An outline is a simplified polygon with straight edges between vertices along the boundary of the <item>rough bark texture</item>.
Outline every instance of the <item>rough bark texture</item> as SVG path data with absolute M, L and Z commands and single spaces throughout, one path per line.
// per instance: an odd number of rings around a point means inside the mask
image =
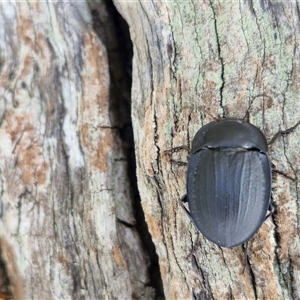
M 159 278 L 161 274 L 165 299 L 300 299 L 300 245 L 299 236 L 300 216 L 299 191 L 300 161 L 299 154 L 300 128 L 273 143 L 269 153 L 274 168 L 283 174 L 274 173 L 272 196 L 276 210 L 250 242 L 249 255 L 250 267 L 244 271 L 243 247 L 228 249 L 218 247 L 201 236 L 199 244 L 195 245 L 197 233 L 179 205 L 179 200 L 185 193 L 186 168 L 172 163 L 164 151 L 180 145 L 190 145 L 194 135 L 200 127 L 218 116 L 244 117 L 248 109 L 251 123 L 261 128 L 269 140 L 279 129 L 291 127 L 300 119 L 299 74 L 300 63 L 299 50 L 299 2 L 245 1 L 118 1 L 113 2 L 128 24 L 133 45 L 132 112 L 138 185 L 146 220 L 159 257 L 160 274 L 148 268 L 156 262 L 144 246 L 146 232 L 135 212 L 134 195 L 130 173 L 134 172 L 130 158 L 130 79 L 130 43 L 123 39 L 124 33 L 116 24 L 121 21 L 111 11 L 111 1 L 38 2 L 0 3 L 0 286 L 0 299 L 10 295 L 15 299 L 152 299 L 159 295 Z M 188 159 L 181 151 L 172 157 L 178 160 Z
M 107 52 L 101 38 L 112 48 L 116 35 L 109 42 L 94 29 L 96 20 L 104 26 L 109 24 L 109 15 L 102 3 L 102 16 L 92 16 L 92 9 L 85 2 L 32 2 L 26 3 L 1 3 L 0 8 L 0 170 L 1 205 L 0 210 L 0 276 L 1 282 L 0 299 L 10 295 L 15 299 L 109 299 L 154 298 L 155 291 L 150 285 L 150 279 L 148 270 L 149 260 L 137 230 L 127 162 L 128 150 L 121 134 L 130 121 L 128 102 L 130 95 L 130 82 L 125 89 L 124 72 L 117 43 L 114 48 L 114 67 L 110 71 Z M 113 83 L 121 92 L 112 94 L 110 89 Z M 113 34 L 113 27 L 106 26 L 106 34 Z
M 146 219 L 157 250 L 165 295 L 169 299 L 300 299 L 300 292 L 299 189 L 300 162 L 299 155 L 300 127 L 288 136 L 280 138 L 272 145 L 269 154 L 275 169 L 287 175 L 274 174 L 272 197 L 276 210 L 274 216 L 269 218 L 250 242 L 249 255 L 250 267 L 242 273 L 244 266 L 243 248 L 226 249 L 218 247 L 201 236 L 199 246 L 195 245 L 196 231 L 189 220 L 179 206 L 179 200 L 185 193 L 186 168 L 171 163 L 164 151 L 180 145 L 190 145 L 193 137 L 200 127 L 212 120 L 210 115 L 243 118 L 249 108 L 251 123 L 259 127 L 269 139 L 279 130 L 293 126 L 300 118 L 299 77 L 300 60 L 299 51 L 299 2 L 267 1 L 171 1 L 165 2 L 143 1 L 138 2 L 114 1 L 117 7 L 128 23 L 134 47 L 132 99 L 132 116 L 136 149 L 138 184 Z M 185 160 L 184 153 L 180 153 L 172 159 Z M 196 250 L 190 255 L 194 246 Z

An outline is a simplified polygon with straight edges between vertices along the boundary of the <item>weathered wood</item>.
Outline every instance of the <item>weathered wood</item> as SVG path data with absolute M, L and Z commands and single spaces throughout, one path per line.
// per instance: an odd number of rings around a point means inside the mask
M 299 155 L 300 127 L 288 136 L 280 138 L 270 149 L 270 157 L 275 169 L 295 179 L 294 181 L 280 174 L 274 174 L 272 197 L 276 210 L 274 216 L 268 219 L 250 243 L 249 254 L 250 267 L 243 274 L 244 262 L 243 248 L 226 249 L 218 247 L 200 236 L 200 245 L 195 245 L 196 231 L 179 206 L 179 200 L 185 193 L 185 168 L 171 163 L 163 151 L 185 144 L 190 145 L 194 135 L 202 125 L 212 120 L 208 112 L 214 116 L 244 117 L 249 108 L 250 122 L 261 128 L 269 140 L 279 130 L 293 126 L 300 118 L 299 75 L 299 2 L 269 1 L 168 1 L 164 2 L 142 1 L 114 1 L 115 5 L 129 24 L 134 48 L 132 100 L 132 116 L 136 149 L 138 184 L 146 219 L 157 250 L 166 299 L 300 299 L 300 293 L 299 188 L 300 162 Z M 178 153 L 177 158 L 182 161 L 184 154 Z
M 121 115 L 111 120 L 113 109 L 110 104 L 123 99 L 113 99 L 110 90 L 110 78 L 106 48 L 94 30 L 91 10 L 85 2 L 29 2 L 0 3 L 0 187 L 1 191 L 0 208 L 0 286 L 1 298 L 10 295 L 15 299 L 121 299 L 141 298 L 153 299 L 155 290 L 150 286 L 148 269 L 149 261 L 137 230 L 128 175 L 127 156 L 119 131 L 129 118 Z M 114 49 L 116 59 L 118 59 L 118 49 Z

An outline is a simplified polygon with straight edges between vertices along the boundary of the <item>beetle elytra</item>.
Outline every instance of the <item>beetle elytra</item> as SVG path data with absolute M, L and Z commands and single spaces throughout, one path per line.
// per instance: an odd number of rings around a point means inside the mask
M 267 213 L 271 208 L 271 168 L 269 159 L 267 155 L 268 143 L 263 133 L 255 126 L 243 120 L 230 118 L 225 118 L 208 123 L 197 132 L 193 140 L 191 154 L 188 162 L 187 179 L 187 195 L 183 197 L 181 204 L 195 226 L 207 239 L 220 246 L 231 248 L 245 243 L 251 239 L 261 226 L 266 218 Z M 300 123 L 299 121 L 295 126 L 285 131 L 279 132 L 271 140 L 272 144 L 280 134 L 286 134 L 294 130 Z M 184 205 L 187 201 L 189 210 Z

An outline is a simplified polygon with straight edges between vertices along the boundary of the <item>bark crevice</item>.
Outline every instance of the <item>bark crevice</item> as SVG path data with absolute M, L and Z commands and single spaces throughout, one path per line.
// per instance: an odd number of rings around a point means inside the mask
M 222 56 L 221 49 L 220 37 L 219 35 L 217 21 L 215 9 L 213 6 L 212 2 L 210 2 L 211 8 L 213 13 L 214 21 L 214 26 L 216 38 L 218 54 L 221 66 L 221 72 L 220 76 L 221 80 L 221 84 L 219 89 L 220 99 L 220 105 L 223 111 L 223 116 L 221 117 L 225 117 L 225 114 L 223 104 L 223 92 L 225 84 L 225 80 L 224 75 L 225 72 L 224 67 L 224 61 Z
M 150 234 L 145 220 L 145 216 L 141 205 L 141 201 L 137 185 L 135 152 L 131 115 L 131 97 L 132 67 L 133 47 L 130 36 L 128 24 L 119 13 L 111 0 L 107 0 L 102 3 L 102 8 L 90 4 L 91 13 L 93 18 L 93 28 L 107 49 L 110 77 L 110 94 L 109 101 L 111 122 L 114 129 L 118 130 L 122 143 L 121 147 L 123 148 L 128 167 L 127 173 L 130 186 L 130 196 L 134 199 L 133 203 L 135 214 L 136 224 L 130 224 L 124 220 L 118 219 L 116 220 L 126 227 L 136 229 L 141 239 L 143 245 L 149 257 L 150 261 L 148 268 L 151 281 L 145 284 L 154 288 L 156 292 L 156 298 L 164 299 L 162 282 L 159 267 L 158 258 L 155 247 Z
M 1 300 L 3 296 L 4 300 L 6 295 L 8 298 L 9 299 L 12 294 L 10 287 L 11 284 L 9 276 L 7 269 L 5 260 L 3 259 L 3 255 L 1 247 L 1 243 L 0 246 L 0 298 Z

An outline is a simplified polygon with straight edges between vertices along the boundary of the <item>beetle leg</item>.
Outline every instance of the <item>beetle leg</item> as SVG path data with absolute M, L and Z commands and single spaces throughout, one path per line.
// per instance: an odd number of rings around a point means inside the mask
M 273 168 L 272 171 L 274 173 L 280 174 L 281 175 L 286 178 L 295 182 L 296 180 L 296 179 L 280 171 Z
M 180 204 L 183 209 L 193 224 L 197 231 L 197 237 L 193 247 L 190 253 L 187 257 L 188 260 L 191 256 L 192 256 L 199 246 L 200 244 L 200 232 L 197 228 L 197 227 L 194 222 L 191 216 L 189 211 L 184 204 L 185 203 L 187 203 L 187 195 L 186 195 L 182 197 L 180 201 Z
M 185 195 L 181 198 L 180 202 L 182 203 L 186 203 L 187 201 L 187 195 Z
M 191 153 L 191 149 L 187 146 L 185 145 L 181 145 L 183 146 L 180 146 L 167 150 L 164 151 L 164 153 L 170 156 L 174 153 L 180 151 L 180 150 L 184 150 L 188 151 L 189 155 Z M 175 163 L 178 165 L 182 166 L 186 166 L 188 163 L 186 162 L 173 160 L 171 157 L 170 162 Z
M 180 201 L 181 206 L 189 218 L 191 222 L 192 222 L 198 233 L 200 232 L 197 227 L 192 218 L 189 211 L 184 204 L 185 203 L 187 202 L 187 195 L 186 195 L 182 197 Z
M 265 220 L 271 216 L 271 214 L 272 216 L 275 210 L 275 207 L 271 204 L 273 203 L 269 203 L 269 208 L 268 209 L 269 213 L 266 215 Z
M 275 208 L 272 204 L 270 201 L 268 209 L 268 214 L 266 216 L 264 221 L 265 221 L 271 216 L 272 216 L 275 210 Z
M 180 204 L 183 209 L 191 221 L 193 222 L 193 221 L 190 214 L 189 210 L 185 207 L 184 203 L 188 202 L 187 201 L 187 195 L 186 195 L 182 197 L 180 201 Z
M 178 161 L 171 159 L 170 161 L 173 163 L 175 163 L 180 166 L 185 166 L 189 163 L 186 162 L 180 161 Z
M 171 149 L 163 151 L 167 154 L 167 153 L 174 154 L 172 153 L 177 152 L 181 150 L 185 150 L 188 151 L 189 155 L 191 153 L 191 149 L 186 145 L 182 145 L 182 146 L 175 147 Z
M 183 209 L 193 224 L 199 234 L 200 231 L 198 229 L 198 228 L 193 219 L 189 211 L 184 204 L 185 203 L 187 202 L 187 195 L 185 195 L 181 198 L 180 203 L 180 204 Z
M 299 124 L 300 126 L 300 121 L 298 121 L 294 126 L 286 130 L 277 132 L 273 137 L 268 144 L 269 147 L 277 140 L 279 136 L 288 134 L 294 131 Z
M 245 270 L 247 266 L 250 268 L 250 265 L 248 259 L 249 255 L 248 257 L 249 242 L 247 241 L 244 245 L 244 264 L 243 275 L 245 272 Z

